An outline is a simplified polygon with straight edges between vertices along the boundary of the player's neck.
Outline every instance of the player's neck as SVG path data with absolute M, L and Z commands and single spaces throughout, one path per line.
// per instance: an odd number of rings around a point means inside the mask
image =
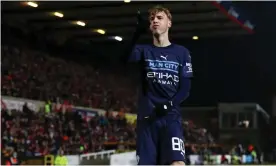
M 171 45 L 170 40 L 169 42 L 168 34 L 162 34 L 158 36 L 155 36 L 154 34 L 153 39 L 153 44 L 157 47 L 166 47 L 170 45 Z

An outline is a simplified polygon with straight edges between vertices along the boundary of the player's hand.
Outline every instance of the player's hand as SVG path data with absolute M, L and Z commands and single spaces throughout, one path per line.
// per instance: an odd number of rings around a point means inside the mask
M 144 19 L 143 18 L 139 10 L 137 12 L 137 23 L 136 30 L 140 33 L 146 33 L 149 27 L 149 23 Z

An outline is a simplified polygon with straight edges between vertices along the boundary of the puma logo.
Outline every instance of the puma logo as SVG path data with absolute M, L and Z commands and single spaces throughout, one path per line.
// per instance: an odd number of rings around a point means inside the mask
M 166 60 L 167 60 L 167 56 L 169 55 L 165 56 L 161 55 L 160 57 Z

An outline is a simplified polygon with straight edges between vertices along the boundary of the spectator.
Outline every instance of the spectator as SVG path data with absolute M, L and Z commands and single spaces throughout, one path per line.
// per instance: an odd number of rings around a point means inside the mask
M 50 98 L 52 102 L 60 103 L 68 107 L 72 104 L 82 106 L 97 108 L 119 110 L 122 108 L 128 108 L 127 111 L 134 111 L 135 109 L 134 105 L 136 98 L 136 92 L 132 89 L 136 89 L 136 85 L 132 83 L 129 79 L 123 77 L 123 70 L 117 69 L 110 72 L 100 68 L 96 69 L 88 66 L 81 66 L 78 64 L 71 62 L 67 62 L 61 59 L 55 58 L 51 58 L 42 53 L 29 50 L 25 48 L 23 49 L 19 49 L 14 47 L 2 46 L 2 53 L 3 60 L 2 69 L 2 82 L 1 86 L 3 95 L 46 101 Z M 127 100 L 124 96 L 128 96 Z

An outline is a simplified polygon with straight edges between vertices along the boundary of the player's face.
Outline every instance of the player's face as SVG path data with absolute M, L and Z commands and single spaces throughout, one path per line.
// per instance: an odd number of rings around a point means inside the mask
M 160 12 L 156 13 L 157 14 L 151 16 L 150 19 L 150 29 L 154 35 L 158 35 L 163 34 L 167 32 L 168 32 L 168 31 L 171 26 L 171 22 L 167 16 L 164 12 Z

